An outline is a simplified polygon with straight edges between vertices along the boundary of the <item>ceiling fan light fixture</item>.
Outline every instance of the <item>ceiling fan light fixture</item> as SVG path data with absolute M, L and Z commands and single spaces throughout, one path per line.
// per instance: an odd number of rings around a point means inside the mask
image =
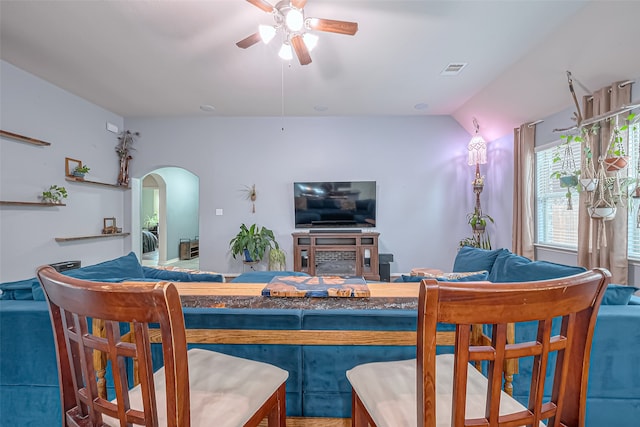
M 261 39 L 264 44 L 268 44 L 275 36 L 277 31 L 275 27 L 266 25 L 259 25 L 259 32 Z
M 304 23 L 304 17 L 302 11 L 295 8 L 291 8 L 286 15 L 285 20 L 286 27 L 290 30 L 288 31 L 296 32 L 300 31 L 303 27 Z
M 305 33 L 303 36 L 303 40 L 308 50 L 308 51 L 312 51 L 317 45 L 319 37 L 317 35 L 309 33 Z
M 278 54 L 281 59 L 286 60 L 290 60 L 293 58 L 293 54 L 291 46 L 287 43 L 285 43 L 287 42 L 283 43 L 280 49 Z
M 304 26 L 306 30 L 312 30 L 314 27 L 314 25 L 317 25 L 318 19 L 316 18 L 306 18 L 304 22 Z

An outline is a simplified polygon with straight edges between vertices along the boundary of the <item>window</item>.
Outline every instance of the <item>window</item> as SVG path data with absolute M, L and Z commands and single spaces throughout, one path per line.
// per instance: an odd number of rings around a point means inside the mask
M 552 144 L 536 148 L 536 221 L 537 243 L 547 245 L 572 249 L 577 249 L 578 218 L 578 208 L 580 201 L 580 195 L 576 189 L 571 189 L 571 200 L 572 210 L 567 210 L 567 190 L 560 186 L 558 179 L 550 177 L 553 173 L 560 170 L 562 165 L 558 162 L 552 163 L 558 146 L 563 141 L 558 141 Z M 640 199 L 630 197 L 628 208 L 628 257 L 640 260 Z M 630 128 L 628 146 L 629 161 L 628 176 L 637 180 L 640 176 L 640 126 Z M 581 145 L 572 141 L 571 147 L 576 165 L 580 164 Z M 630 189 L 634 188 L 633 184 Z
M 553 163 L 553 159 L 558 147 L 563 141 L 557 141 L 556 143 L 536 148 L 536 207 L 537 243 L 542 244 L 577 249 L 578 221 L 578 208 L 580 201 L 579 193 L 574 187 L 570 191 L 570 202 L 572 209 L 568 210 L 569 202 L 567 195 L 568 189 L 560 186 L 559 180 L 550 176 L 555 172 L 560 171 L 562 166 L 560 162 Z M 577 142 L 570 142 L 574 160 L 576 165 L 580 164 L 581 145 Z

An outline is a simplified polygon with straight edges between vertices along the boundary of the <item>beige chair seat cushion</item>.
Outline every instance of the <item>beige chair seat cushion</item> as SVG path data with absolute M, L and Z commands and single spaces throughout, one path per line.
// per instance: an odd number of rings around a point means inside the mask
M 201 349 L 192 349 L 187 352 L 188 360 L 190 391 L 191 427 L 235 427 L 243 425 L 266 401 L 288 377 L 288 372 L 272 365 Z M 160 368 L 154 375 L 159 422 L 160 426 L 166 426 L 166 412 L 164 368 Z M 131 408 L 142 410 L 140 385 L 130 391 Z M 119 421 L 105 416 L 103 421 L 109 426 L 119 426 Z
M 348 380 L 378 427 L 417 426 L 417 399 L 416 358 L 412 360 L 370 363 L 357 366 L 346 372 Z M 436 355 L 436 418 L 438 427 L 451 427 L 451 405 L 453 385 L 453 372 L 454 356 L 450 354 Z M 468 377 L 466 411 L 466 418 L 480 418 L 485 416 L 487 378 L 469 364 Z M 500 410 L 500 415 L 527 409 L 506 393 L 502 391 Z

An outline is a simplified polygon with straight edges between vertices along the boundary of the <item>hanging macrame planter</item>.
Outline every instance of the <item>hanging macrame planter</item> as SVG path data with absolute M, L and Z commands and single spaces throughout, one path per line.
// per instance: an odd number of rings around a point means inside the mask
M 598 183 L 594 191 L 592 205 L 587 208 L 588 213 L 593 220 L 596 220 L 597 240 L 597 248 L 607 247 L 606 230 L 605 222 L 611 220 L 615 217 L 617 209 L 606 174 L 606 167 L 604 163 L 604 158 L 599 159 L 599 166 L 596 175 Z
M 627 167 L 629 157 L 626 155 L 625 148 L 624 138 L 622 133 L 623 129 L 618 125 L 618 116 L 615 116 L 615 122 L 612 127 L 609 145 L 606 158 L 603 160 L 606 165 L 606 170 L 610 172 L 617 172 Z
M 568 143 L 565 148 L 562 163 L 562 167 L 561 171 L 558 175 L 560 186 L 567 189 L 566 195 L 567 201 L 567 210 L 572 210 L 572 197 L 571 188 L 577 188 L 579 182 L 578 175 L 580 170 L 577 170 L 571 146 Z
M 584 145 L 584 165 L 581 174 L 580 185 L 581 183 L 581 190 L 589 193 L 593 193 L 597 187 L 598 181 L 596 174 L 591 147 L 591 137 L 593 134 L 594 130 L 593 126 L 588 128 L 584 128 L 582 141 Z M 589 199 L 588 203 L 590 203 L 592 194 L 588 194 Z
M 588 208 L 588 212 L 592 219 L 610 220 L 614 218 L 616 213 L 616 205 L 607 179 L 604 161 L 600 158 L 598 171 L 596 173 L 596 178 L 598 182 L 594 191 L 592 204 Z

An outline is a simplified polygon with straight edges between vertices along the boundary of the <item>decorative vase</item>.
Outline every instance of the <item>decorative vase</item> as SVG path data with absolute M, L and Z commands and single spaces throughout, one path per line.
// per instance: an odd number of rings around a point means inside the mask
M 81 180 L 84 180 L 85 173 L 74 171 L 73 172 L 73 176 Z
M 582 178 L 584 179 L 580 179 L 580 182 L 584 191 L 591 192 L 595 190 L 598 183 L 598 179 L 594 178 Z
M 588 212 L 591 218 L 596 219 L 610 220 L 614 218 L 616 214 L 616 207 L 605 206 L 603 207 L 588 207 Z
M 248 250 L 246 249 L 245 248 L 243 252 L 244 256 L 244 262 L 249 263 L 251 263 L 256 262 L 256 261 L 252 259 Z
M 617 171 L 623 169 L 627 166 L 629 157 L 627 156 L 621 156 L 617 157 L 608 157 L 604 159 L 606 166 L 606 170 L 611 172 L 612 171 Z

